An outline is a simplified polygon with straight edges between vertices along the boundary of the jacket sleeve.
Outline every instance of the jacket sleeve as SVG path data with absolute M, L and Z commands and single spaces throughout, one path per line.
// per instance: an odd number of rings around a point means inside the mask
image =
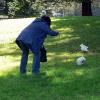
M 41 26 L 41 29 L 47 34 L 53 36 L 55 36 L 59 34 L 59 32 L 55 31 L 53 31 L 46 23 L 42 23 L 44 24 Z

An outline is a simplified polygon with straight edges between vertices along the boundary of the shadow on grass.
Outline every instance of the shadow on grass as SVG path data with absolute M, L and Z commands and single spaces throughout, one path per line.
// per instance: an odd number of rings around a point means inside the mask
M 53 19 L 53 29 L 63 29 L 61 30 L 60 31 L 60 39 L 59 36 L 55 37 L 48 37 L 45 43 L 47 49 L 49 61 L 48 59 L 48 65 L 51 64 L 50 66 L 58 66 L 57 63 L 61 62 L 60 66 L 61 65 L 68 65 L 65 63 L 69 62 L 71 64 L 77 56 L 76 53 L 80 52 L 80 47 L 78 46 L 82 43 L 87 44 L 85 45 L 89 46 L 89 51 L 95 53 L 93 52 L 100 53 L 100 44 L 99 46 L 100 40 L 100 34 L 99 36 L 100 29 L 100 25 L 99 17 L 67 17 L 63 18 L 59 18 Z M 7 55 L 9 60 L 11 58 L 12 61 L 20 61 L 21 56 L 21 52 L 20 50 L 15 43 L 15 42 L 11 43 L 10 43 L 2 45 L 0 43 L 0 56 L 2 57 Z M 32 58 L 32 53 L 30 56 L 29 62 Z M 71 57 L 72 55 L 76 55 L 75 56 Z M 54 55 L 49 55 L 50 53 Z M 82 54 L 78 55 L 79 56 Z M 51 65 L 54 64 L 56 65 Z
M 100 83 L 99 79 L 100 77 L 95 77 L 98 73 L 99 75 L 99 70 L 91 70 L 86 72 L 84 72 L 86 71 L 82 68 L 73 69 L 73 70 L 69 68 L 69 69 L 62 68 L 58 66 L 58 68 L 52 68 L 47 71 L 46 74 L 41 75 L 33 76 L 29 73 L 26 75 L 20 75 L 18 72 L 17 65 L 15 68 L 4 75 L 0 76 L 0 94 L 1 100 L 21 100 L 25 99 L 24 100 L 28 99 L 29 100 L 52 100 L 58 99 L 56 100 L 67 100 L 65 99 L 73 100 L 73 96 L 74 98 L 74 100 L 80 99 L 87 100 L 93 100 L 97 99 L 98 100 L 100 97 L 100 87 L 99 83 Z M 91 72 L 92 71 L 92 74 Z
M 53 47 L 50 48 L 54 48 L 54 47 L 57 43 L 57 41 L 61 41 L 62 39 L 65 41 L 61 43 L 60 42 L 59 47 L 63 45 L 64 44 L 65 44 L 64 48 L 65 47 L 69 49 L 68 51 L 72 50 L 73 49 L 74 51 L 74 48 L 79 48 L 79 45 L 82 43 L 88 45 L 91 50 L 94 51 L 100 52 L 100 44 L 99 46 L 100 40 L 99 41 L 100 35 L 99 36 L 100 31 L 100 23 L 99 19 L 100 19 L 99 17 L 74 17 L 74 19 L 72 18 L 64 18 L 67 19 L 63 21 L 62 19 L 60 20 L 52 22 L 57 26 L 55 26 L 52 28 L 57 29 L 63 28 L 64 31 L 66 28 L 70 28 L 74 30 L 72 32 L 68 31 L 66 31 L 63 33 L 63 31 L 61 31 L 60 35 L 62 38 L 62 35 L 65 34 L 65 38 L 60 39 L 58 37 L 56 41 L 54 40 L 56 43 Z M 70 38 L 66 36 L 71 35 L 71 37 Z M 66 41 L 66 39 L 68 40 L 70 41 Z M 72 38 L 74 39 L 71 39 Z M 51 40 L 52 42 L 52 39 Z
M 56 100 L 54 99 L 60 100 L 64 100 L 68 99 L 69 100 L 73 100 L 73 96 L 75 98 L 74 100 L 80 99 L 83 100 L 92 100 L 99 99 L 100 90 L 99 71 L 98 69 L 100 64 L 99 65 L 99 60 L 97 60 L 97 55 L 96 55 L 91 58 L 91 56 L 87 55 L 88 59 L 90 59 L 87 63 L 81 67 L 77 67 L 74 62 L 75 60 L 73 59 L 82 54 L 76 55 L 75 54 L 80 52 L 80 47 L 78 46 L 82 43 L 83 43 L 89 46 L 90 53 L 91 52 L 93 52 L 100 53 L 100 34 L 99 36 L 100 28 L 100 24 L 99 17 L 82 17 L 84 18 L 78 17 L 67 17 L 63 18 L 58 18 L 56 21 L 54 18 L 53 25 L 53 29 L 59 29 L 63 28 L 60 31 L 60 38 L 58 37 L 53 37 L 55 38 L 48 37 L 45 44 L 47 49 L 48 55 L 48 63 L 40 64 L 42 65 L 41 70 L 46 72 L 46 74 L 44 75 L 32 76 L 31 73 L 31 63 L 28 64 L 28 68 L 27 69 L 29 74 L 26 76 L 20 76 L 19 73 L 18 66 L 15 66 L 15 69 L 11 69 L 13 70 L 9 72 L 4 72 L 0 77 L 0 94 L 1 100 L 11 100 L 11 98 L 15 100 L 26 100 L 24 99 L 31 100 Z M 0 56 L 11 56 L 7 58 L 10 59 L 10 57 L 12 57 L 11 61 L 20 61 L 21 53 L 20 49 L 17 47 L 15 43 L 10 43 L 12 44 L 1 45 L 0 43 Z M 31 62 L 32 55 L 31 53 L 29 61 Z M 94 57 L 96 60 L 98 61 L 94 61 Z M 68 28 L 68 30 L 64 29 Z
M 78 52 L 80 49 L 79 45 L 82 43 L 88 45 L 90 50 L 94 52 L 94 51 L 96 52 L 100 52 L 100 47 L 99 42 L 100 44 L 100 38 L 99 40 L 100 36 L 99 34 L 100 30 L 100 23 L 99 19 L 100 19 L 99 17 L 66 17 L 60 18 L 62 17 L 54 19 L 53 20 L 53 25 L 56 25 L 52 28 L 55 29 L 59 29 L 63 28 L 62 32 L 61 30 L 60 33 L 60 39 L 59 36 L 55 37 L 48 37 L 48 38 L 45 43 L 46 47 L 48 52 L 52 52 L 52 53 L 56 51 L 57 55 L 58 54 L 61 52 Z M 1 56 L 6 55 L 18 56 L 20 55 L 20 51 L 16 45 L 14 44 L 16 43 L 11 43 L 13 44 L 6 45 L 4 46 L 0 45 L 1 49 L 0 47 L 0 54 Z M 64 30 L 67 28 L 71 29 L 74 31 L 66 30 L 68 31 Z

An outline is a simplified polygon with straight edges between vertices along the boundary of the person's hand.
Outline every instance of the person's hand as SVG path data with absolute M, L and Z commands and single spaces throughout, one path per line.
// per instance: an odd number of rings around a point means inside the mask
M 55 32 L 59 33 L 58 29 L 57 31 L 56 29 Z
M 59 35 L 59 31 L 57 30 L 54 31 L 58 34 L 56 35 Z

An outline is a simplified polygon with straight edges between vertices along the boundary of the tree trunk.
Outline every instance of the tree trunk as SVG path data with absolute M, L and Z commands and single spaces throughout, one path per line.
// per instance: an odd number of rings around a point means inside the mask
M 83 1 L 82 4 L 82 16 L 92 16 L 91 1 L 92 0 L 86 0 L 88 1 Z

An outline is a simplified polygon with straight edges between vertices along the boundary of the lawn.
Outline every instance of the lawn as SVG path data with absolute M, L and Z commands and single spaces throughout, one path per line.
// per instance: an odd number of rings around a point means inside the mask
M 1 20 L 0 23 L 0 100 L 100 100 L 100 17 L 58 17 L 56 18 L 52 18 L 52 26 L 50 26 L 54 29 L 59 30 L 60 34 L 60 35 L 56 37 L 48 36 L 45 42 L 45 46 L 47 50 L 48 59 L 48 63 L 41 63 L 41 72 L 45 72 L 47 74 L 42 75 L 32 76 L 31 69 L 32 59 L 32 55 L 30 51 L 29 59 L 27 67 L 27 75 L 20 76 L 19 71 L 19 67 L 21 55 L 21 51 L 20 50 L 16 45 L 14 41 L 15 39 L 23 28 L 29 24 L 34 18 L 18 19 Z M 77 66 L 75 62 L 78 57 L 82 56 L 83 54 L 86 58 L 86 62 L 81 66 Z M 89 52 L 85 54 L 80 50 L 80 46 L 78 46 L 82 43 L 89 47 Z

